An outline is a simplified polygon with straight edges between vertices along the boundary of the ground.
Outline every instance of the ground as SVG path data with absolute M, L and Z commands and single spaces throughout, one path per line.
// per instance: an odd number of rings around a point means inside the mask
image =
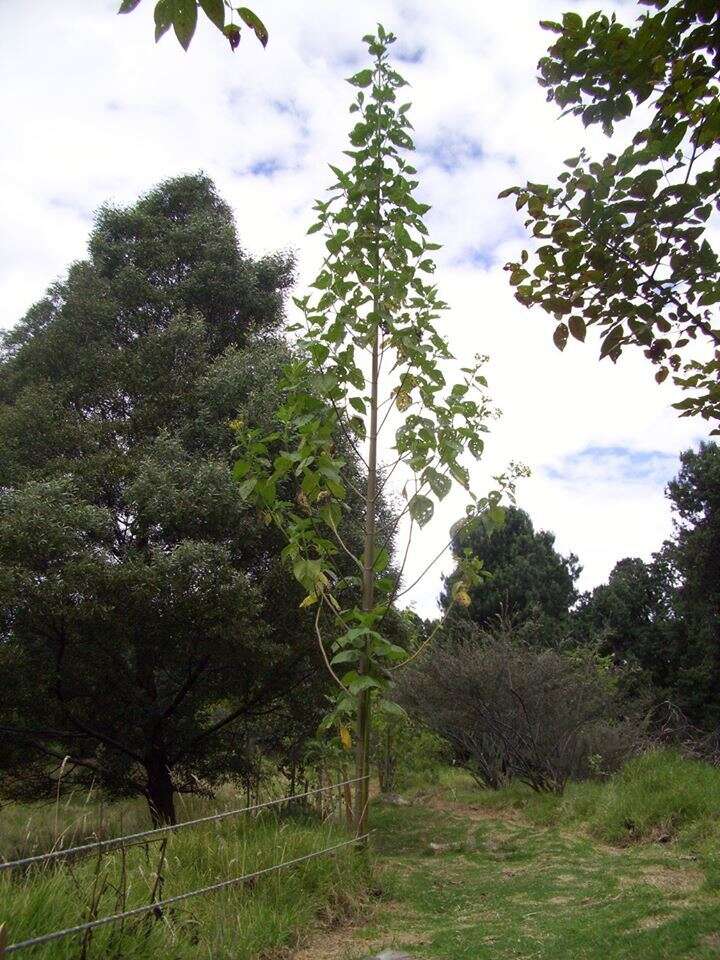
M 671 960 L 717 960 L 720 956 L 720 895 L 705 885 L 705 878 L 696 861 L 673 843 L 652 843 L 616 848 L 592 840 L 588 834 L 532 825 L 516 813 L 493 810 L 436 794 L 417 799 L 408 807 L 376 803 L 373 813 L 377 898 L 353 923 L 320 932 L 294 954 L 294 960 L 358 960 L 385 948 L 405 949 L 412 957 L 448 960 Z M 447 845 L 438 852 L 430 852 L 430 843 Z

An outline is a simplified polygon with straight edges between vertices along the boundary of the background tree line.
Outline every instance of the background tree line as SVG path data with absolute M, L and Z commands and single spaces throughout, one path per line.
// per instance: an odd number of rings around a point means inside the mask
M 499 787 L 516 777 L 537 790 L 562 791 L 568 781 L 609 774 L 631 755 L 660 740 L 717 761 L 719 719 L 720 599 L 717 586 L 720 560 L 720 448 L 711 441 L 681 454 L 680 472 L 666 487 L 674 517 L 674 533 L 648 561 L 626 557 L 614 565 L 607 582 L 581 595 L 574 586 L 581 569 L 574 554 L 564 558 L 555 548 L 553 534 L 535 530 L 527 512 L 510 506 L 503 528 L 489 532 L 477 529 L 455 537 L 455 556 L 473 555 L 490 573 L 489 579 L 468 589 L 465 605 L 448 605 L 460 573 L 456 570 L 447 577 L 441 599 L 445 614 L 435 651 L 419 659 L 399 681 L 398 702 L 449 745 L 453 761 L 467 768 L 485 786 Z
M 574 586 L 581 571 L 576 555 L 562 556 L 555 548 L 553 534 L 535 529 L 527 512 L 514 506 L 507 509 L 504 527 L 488 533 L 478 528 L 454 541 L 456 556 L 469 549 L 491 573 L 490 579 L 470 589 L 468 606 L 453 606 L 442 633 L 450 641 L 469 638 L 504 621 L 518 638 L 535 646 L 562 649 L 585 645 L 593 647 L 624 671 L 624 683 L 633 695 L 645 694 L 654 703 L 671 700 L 695 725 L 714 730 L 720 720 L 720 449 L 716 442 L 705 442 L 680 454 L 680 471 L 665 489 L 673 515 L 674 536 L 664 542 L 649 561 L 630 557 L 618 560 L 605 583 L 581 595 Z M 449 594 L 458 575 L 456 570 L 446 578 L 440 604 L 447 608 Z

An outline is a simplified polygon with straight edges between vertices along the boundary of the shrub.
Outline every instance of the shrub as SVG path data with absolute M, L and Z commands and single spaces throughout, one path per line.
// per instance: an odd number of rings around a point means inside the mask
M 377 712 L 371 731 L 373 757 L 381 793 L 388 794 L 418 781 L 426 785 L 438 782 L 441 771 L 451 758 L 445 742 L 434 733 L 406 716 L 399 716 Z
M 496 789 L 515 777 L 536 791 L 561 793 L 569 779 L 579 780 L 611 773 L 634 750 L 639 741 L 639 724 L 620 716 L 613 681 L 606 668 L 590 653 L 567 654 L 554 650 L 534 648 L 516 640 L 504 629 L 482 635 L 481 643 L 460 643 L 451 649 L 439 648 L 410 669 L 400 679 L 398 698 L 412 715 L 451 744 L 455 761 L 473 774 L 479 783 Z

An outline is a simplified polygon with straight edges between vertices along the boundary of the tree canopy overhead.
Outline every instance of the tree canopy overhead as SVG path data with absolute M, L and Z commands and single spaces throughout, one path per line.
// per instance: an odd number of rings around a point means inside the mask
M 647 0 L 648 9 L 633 27 L 597 11 L 585 19 L 576 12 L 565 13 L 561 23 L 546 21 L 541 26 L 559 35 L 539 64 L 539 82 L 564 112 L 581 118 L 585 126 L 599 124 L 606 133 L 621 132 L 624 119 L 631 131 L 623 149 L 594 158 L 584 148 L 568 160 L 555 185 L 531 182 L 502 191 L 515 196 L 517 208 L 527 210 L 526 227 L 537 242 L 533 251 L 507 266 L 520 303 L 541 306 L 556 319 L 554 342 L 563 351 L 570 336 L 584 341 L 588 326 L 597 326 L 601 334 L 601 356 L 617 360 L 626 346 L 638 347 L 655 367 L 658 383 L 669 376 L 688 394 L 674 405 L 685 415 L 698 414 L 712 422 L 713 432 L 720 432 L 720 317 L 720 261 L 713 234 L 720 204 L 720 8 L 715 0 Z
M 276 334 L 293 265 L 285 254 L 254 260 L 240 250 L 231 213 L 205 176 L 188 176 L 165 182 L 128 209 L 102 208 L 89 241 L 89 258 L 76 264 L 3 340 L 0 367 L 0 665 L 4 695 L 0 718 L 4 735 L 23 745 L 16 775 L 23 788 L 22 760 L 37 759 L 31 796 L 47 788 L 48 761 L 69 759 L 64 775 L 91 780 L 114 793 L 144 793 L 156 817 L 172 819 L 174 790 L 193 790 L 245 769 L 246 735 L 265 740 L 268 750 L 285 733 L 281 719 L 293 711 L 295 729 L 315 729 L 320 696 L 311 634 L 298 606 L 302 593 L 289 582 L 279 560 L 280 539 L 239 497 L 230 470 L 231 420 L 271 429 L 287 347 Z
M 179 43 L 187 51 L 195 33 L 197 25 L 199 12 L 203 12 L 211 23 L 224 35 L 233 51 L 239 46 L 242 35 L 242 25 L 247 26 L 255 35 L 264 48 L 267 44 L 269 37 L 267 29 L 256 13 L 246 6 L 235 7 L 227 0 L 156 0 L 154 9 L 155 37 L 156 43 L 172 27 Z M 139 6 L 141 0 L 121 0 L 118 14 L 126 14 L 132 12 Z

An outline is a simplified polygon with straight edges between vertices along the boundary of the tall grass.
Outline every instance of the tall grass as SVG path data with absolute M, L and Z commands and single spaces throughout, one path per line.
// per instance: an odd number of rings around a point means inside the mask
M 570 783 L 562 796 L 535 793 L 523 784 L 514 783 L 498 791 L 473 789 L 466 779 L 455 775 L 458 799 L 496 809 L 521 811 L 524 817 L 537 825 L 584 829 L 597 839 L 617 845 L 654 842 L 675 843 L 694 854 L 705 869 L 710 886 L 720 890 L 720 768 L 700 761 L 683 758 L 678 752 L 657 748 L 627 762 L 621 770 L 607 780 Z
M 168 835 L 163 857 L 162 843 L 154 841 L 87 859 L 32 868 L 21 874 L 0 874 L 0 921 L 7 924 L 10 943 L 151 902 L 153 891 L 156 899 L 167 898 L 307 854 L 348 838 L 341 828 L 302 812 L 291 817 L 266 814 L 260 817 L 242 816 Z M 251 960 L 292 946 L 302 932 L 313 925 L 320 914 L 335 915 L 351 910 L 368 885 L 367 863 L 351 846 L 219 892 L 199 896 L 168 909 L 159 920 L 151 914 L 95 930 L 85 952 L 88 958 L 147 960 L 152 957 L 177 960 Z M 85 809 L 86 822 L 68 805 L 63 814 L 66 847 L 71 828 L 75 839 L 87 834 L 93 816 L 105 835 L 115 835 L 122 829 L 143 828 L 139 810 L 132 804 L 108 811 Z M 23 815 L 17 809 L 6 823 L 2 815 L 2 833 L 14 837 L 12 846 L 18 850 L 18 839 L 32 834 L 33 819 L 37 822 L 39 835 L 50 828 L 54 811 L 39 809 Z M 75 936 L 31 951 L 38 960 L 71 960 L 84 956 L 82 937 Z M 194 804 L 182 812 L 182 818 L 210 812 Z

